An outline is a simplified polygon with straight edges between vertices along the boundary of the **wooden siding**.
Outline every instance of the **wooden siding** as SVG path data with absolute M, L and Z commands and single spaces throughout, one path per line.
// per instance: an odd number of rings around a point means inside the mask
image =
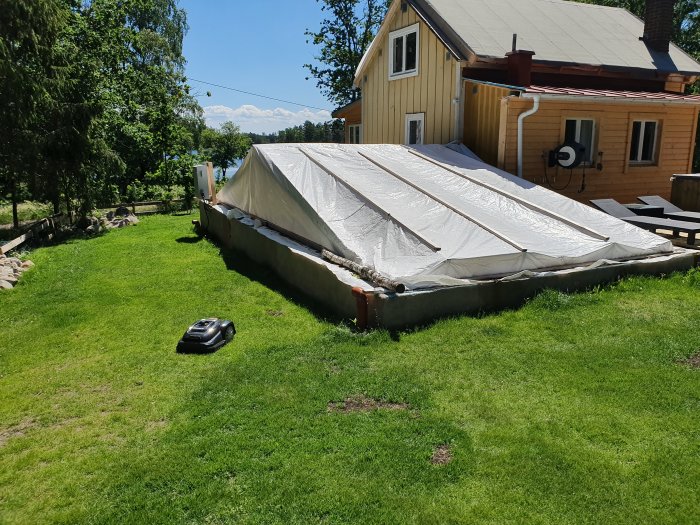
M 345 143 L 350 143 L 349 128 L 352 125 L 361 124 L 361 110 L 362 106 L 361 99 L 346 107 L 333 113 L 334 118 L 344 118 L 344 137 Z
M 496 165 L 498 161 L 498 149 L 501 120 L 501 100 L 510 94 L 510 90 L 495 86 L 466 81 L 464 81 L 464 117 L 463 142 L 483 160 L 491 164 Z
M 542 99 L 539 111 L 524 121 L 524 140 L 523 174 L 524 178 L 547 187 L 543 155 L 562 143 L 564 138 L 564 122 L 566 118 L 590 118 L 596 121 L 594 163 L 602 163 L 602 172 L 591 167 L 585 168 L 586 188 L 579 194 L 584 169 L 575 169 L 569 185 L 557 192 L 587 204 L 590 199 L 610 197 L 622 202 L 636 202 L 636 197 L 642 195 L 659 195 L 669 200 L 671 193 L 671 176 L 675 173 L 683 173 L 691 170 L 694 145 L 693 137 L 697 120 L 697 108 L 689 105 L 655 103 L 645 104 L 625 104 L 566 101 L 560 102 Z M 630 165 L 628 161 L 633 120 L 656 120 L 660 123 L 657 150 L 657 161 L 655 165 Z M 500 146 L 501 167 L 511 173 L 517 173 L 517 119 L 519 114 L 532 108 L 532 99 L 508 97 L 506 102 L 507 116 L 503 121 L 505 125 L 505 137 Z M 568 182 L 570 170 L 558 168 L 547 168 L 548 178 L 556 188 L 562 188 Z
M 381 47 L 375 54 L 365 71 L 365 79 L 361 79 L 363 139 L 363 143 L 383 143 L 400 144 L 405 142 L 405 114 L 425 113 L 424 142 L 445 144 L 455 139 L 455 120 L 458 107 L 451 102 L 455 98 L 457 71 L 455 58 L 448 55 L 447 49 L 409 6 L 406 12 L 397 11 L 389 26 L 389 32 L 419 23 L 419 50 L 418 75 L 389 81 L 388 77 L 389 61 L 389 34 L 384 37 Z

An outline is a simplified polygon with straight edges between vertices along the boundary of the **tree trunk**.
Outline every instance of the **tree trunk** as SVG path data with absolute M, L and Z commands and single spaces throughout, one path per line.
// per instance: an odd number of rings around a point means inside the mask
M 18 205 L 17 191 L 16 182 L 13 176 L 11 185 L 12 203 L 12 207 L 13 225 L 15 229 L 19 229 Z
M 50 192 L 51 200 L 53 207 L 53 213 L 57 215 L 60 211 L 60 177 L 57 171 L 50 188 Z

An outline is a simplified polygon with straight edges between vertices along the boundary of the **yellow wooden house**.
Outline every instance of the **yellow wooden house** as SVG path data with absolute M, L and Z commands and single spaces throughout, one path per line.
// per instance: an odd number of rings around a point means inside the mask
M 357 69 L 355 83 L 362 93 L 362 101 L 336 111 L 335 116 L 346 117 L 346 142 L 409 144 L 462 142 L 484 161 L 579 200 L 609 197 L 632 202 L 638 195 L 655 194 L 670 197 L 672 174 L 691 172 L 700 98 L 683 93 L 700 75 L 700 65 L 670 42 L 674 0 L 647 0 L 645 23 L 623 9 L 558 0 L 394 0 L 375 39 Z M 569 169 L 557 162 L 558 146 L 574 142 L 580 149 L 577 167 Z

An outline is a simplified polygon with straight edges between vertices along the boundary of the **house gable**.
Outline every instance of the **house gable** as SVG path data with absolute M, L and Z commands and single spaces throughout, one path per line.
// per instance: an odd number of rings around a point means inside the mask
M 362 130 L 364 143 L 406 143 L 406 115 L 422 115 L 422 143 L 446 143 L 457 138 L 459 109 L 455 101 L 461 80 L 460 64 L 449 50 L 409 4 L 402 8 L 401 0 L 396 0 L 391 6 L 379 32 L 358 69 L 356 85 L 362 89 Z M 400 36 L 417 27 L 417 55 L 416 71 L 403 75 L 391 75 L 392 55 L 392 36 Z

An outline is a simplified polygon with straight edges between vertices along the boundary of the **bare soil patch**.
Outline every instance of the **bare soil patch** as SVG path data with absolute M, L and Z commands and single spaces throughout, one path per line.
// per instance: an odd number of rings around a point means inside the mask
M 404 403 L 400 403 L 388 402 L 381 400 L 370 398 L 363 395 L 359 395 L 346 398 L 343 402 L 328 402 L 328 412 L 367 412 L 380 409 L 395 410 L 408 410 L 408 405 Z
M 0 430 L 0 447 L 2 447 L 11 439 L 15 437 L 20 437 L 24 435 L 26 431 L 27 431 L 38 426 L 38 425 L 34 420 L 30 419 L 26 419 L 15 425 L 5 429 Z
M 169 423 L 169 421 L 162 419 L 158 420 L 152 421 L 148 421 L 146 427 L 146 431 L 153 431 L 161 429 L 166 427 Z
M 700 352 L 697 352 L 688 358 L 684 360 L 680 360 L 681 364 L 684 364 L 693 368 L 700 368 Z
M 445 465 L 451 462 L 453 458 L 449 445 L 443 444 L 436 447 L 430 460 L 431 463 L 435 465 Z
M 279 317 L 284 315 L 284 312 L 280 310 L 276 310 L 268 309 L 267 311 L 266 309 L 266 314 L 273 317 Z

